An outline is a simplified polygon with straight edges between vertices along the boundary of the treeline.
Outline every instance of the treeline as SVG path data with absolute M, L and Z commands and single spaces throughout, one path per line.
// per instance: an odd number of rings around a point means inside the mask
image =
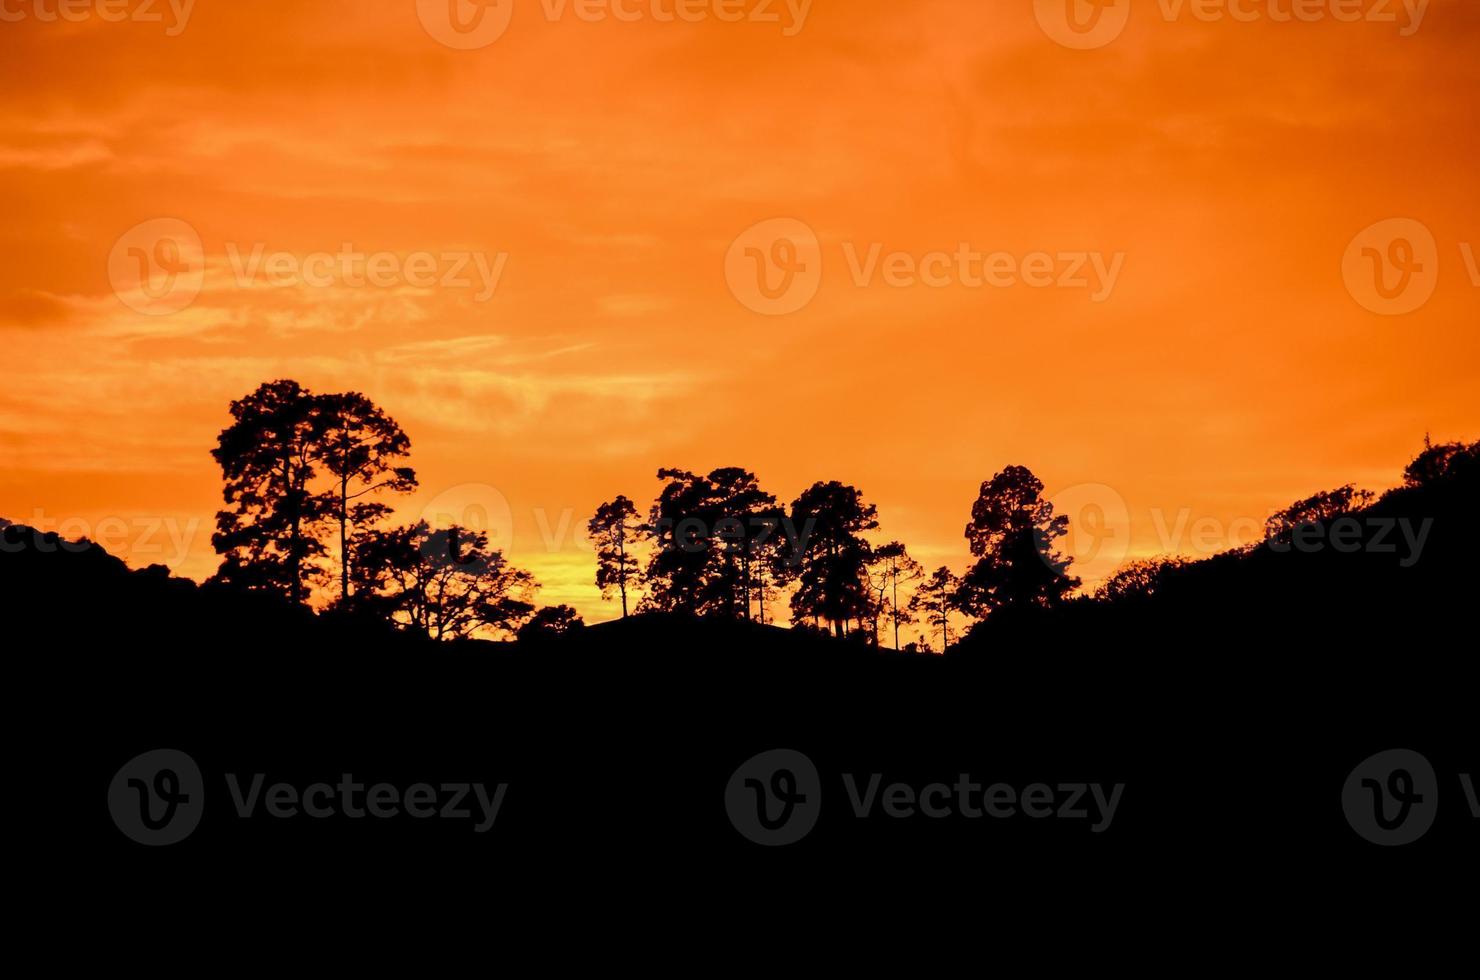
M 660 469 L 661 492 L 645 514 L 625 495 L 602 504 L 587 526 L 597 550 L 596 586 L 627 615 L 634 611 L 674 612 L 769 623 L 784 595 L 793 626 L 908 652 L 945 651 L 977 624 L 1011 613 L 1133 602 L 1153 596 L 1174 580 L 1203 581 L 1202 563 L 1175 556 L 1128 561 L 1090 595 L 1074 594 L 1081 584 L 1058 546 L 1070 524 L 1044 496 L 1044 484 L 1025 466 L 1009 466 L 981 484 L 964 529 L 971 561 L 959 577 L 946 565 L 927 572 L 901 542 L 871 543 L 880 526 L 876 507 L 856 488 L 836 482 L 816 482 L 786 505 L 761 487 L 755 474 L 736 467 L 721 468 L 704 475 L 677 469 Z M 1335 551 L 1354 547 L 1381 553 L 1364 541 L 1357 517 L 1379 502 L 1374 493 L 1347 485 L 1297 501 L 1267 518 L 1262 539 L 1216 557 L 1228 561 L 1258 551 L 1320 550 L 1329 531 Z M 1426 439 L 1423 451 L 1406 467 L 1400 492 L 1453 483 L 1473 476 L 1480 443 L 1433 445 Z M 919 627 L 919 642 L 901 643 L 904 628 Z
M 461 527 L 431 528 L 425 521 L 387 527 L 394 497 L 417 489 L 416 472 L 407 464 L 411 442 L 398 423 L 360 393 L 315 394 L 291 379 L 265 383 L 229 407 L 233 422 L 220 435 L 212 454 L 222 469 L 226 508 L 218 512 L 212 542 L 223 561 L 212 582 L 245 590 L 275 593 L 294 605 L 305 605 L 315 590 L 330 589 L 329 542 L 337 537 L 341 565 L 331 611 L 341 614 L 382 619 L 437 640 L 465 639 L 482 630 L 515 631 L 528 626 L 557 630 L 574 624 L 573 611 L 561 608 L 537 611 L 531 600 L 537 585 L 530 574 L 511 565 L 482 532 Z
M 601 505 L 587 527 L 598 548 L 596 583 L 607 597 L 620 601 L 624 617 L 634 610 L 683 613 L 769 623 L 776 619 L 776 605 L 785 594 L 793 626 L 910 651 L 924 650 L 938 637 L 942 651 L 951 643 L 953 614 L 968 621 L 1017 603 L 1055 605 L 1079 585 L 1054 543 L 1067 532 L 1068 523 L 1043 496 L 1043 485 L 1027 468 L 1012 465 L 983 484 L 965 530 L 974 562 L 960 578 L 945 566 L 928 573 L 900 541 L 873 544 L 868 535 L 880 529 L 876 506 L 857 488 L 834 481 L 814 483 L 786 505 L 761 487 L 754 473 L 732 466 L 702 475 L 678 469 L 660 469 L 661 490 L 646 516 L 624 495 Z M 932 639 L 902 645 L 901 630 L 918 623 Z
M 1278 581 L 1267 561 L 1252 567 L 1245 559 L 1278 557 L 1289 553 L 1322 554 L 1333 558 L 1361 554 L 1378 561 L 1360 566 L 1365 574 L 1408 570 L 1421 563 L 1439 570 L 1431 581 L 1440 580 L 1449 570 L 1442 543 L 1437 557 L 1424 547 L 1438 517 L 1448 510 L 1447 495 L 1456 490 L 1468 491 L 1480 481 L 1480 442 L 1434 444 L 1425 436 L 1424 447 L 1403 470 L 1401 484 L 1381 496 L 1349 484 L 1300 499 L 1266 519 L 1263 539 L 1195 562 L 1175 555 L 1129 561 L 1102 583 L 1085 602 L 1126 606 L 1172 593 L 1207 600 L 1211 593 L 1228 592 L 1231 565 L 1243 563 L 1245 575 L 1254 567 L 1266 582 Z M 1442 535 L 1452 541 L 1460 539 L 1451 526 Z M 1301 583 L 1307 591 L 1329 583 Z M 1329 576 L 1335 569 L 1327 564 L 1321 571 Z
M 1070 598 L 1080 584 L 1057 545 L 1070 526 L 1043 495 L 1044 484 L 1025 466 L 1009 466 L 981 484 L 964 530 L 971 561 L 959 577 L 946 565 L 927 571 L 899 540 L 882 543 L 877 508 L 859 489 L 836 481 L 817 481 L 787 503 L 762 487 L 754 472 L 727 466 L 704 474 L 673 468 L 659 469 L 660 492 L 645 510 L 624 494 L 600 505 L 587 524 L 596 552 L 595 584 L 624 616 L 647 611 L 774 624 L 784 602 L 792 627 L 912 652 L 947 650 L 968 626 L 1005 611 L 1051 609 L 1073 602 L 1116 603 L 1151 596 L 1190 564 L 1175 557 L 1129 562 L 1089 597 Z M 212 584 L 276 594 L 294 606 L 306 605 L 311 595 L 330 595 L 329 611 L 383 622 L 439 640 L 463 639 L 490 632 L 528 639 L 556 635 L 584 625 L 570 606 L 536 607 L 537 583 L 473 528 L 390 523 L 394 498 L 418 489 L 408 437 L 395 421 L 360 393 L 314 394 L 292 380 L 277 380 L 230 404 L 231 421 L 212 453 L 223 471 L 225 508 L 218 513 L 212 542 L 223 560 Z M 1361 511 L 1373 503 L 1373 494 L 1346 486 L 1299 501 L 1269 519 L 1262 547 L 1277 548 L 1307 526 Z M 1405 485 L 1420 486 L 1475 463 L 1477 444 L 1427 445 L 1405 472 Z M 331 543 L 340 557 L 337 582 L 330 569 Z M 903 643 L 903 632 L 914 626 L 920 641 Z
M 835 481 L 815 483 L 786 505 L 762 487 L 754 473 L 728 466 L 703 475 L 679 469 L 660 469 L 661 492 L 645 514 L 625 495 L 601 505 L 588 524 L 597 551 L 596 585 L 628 613 L 658 611 L 774 623 L 784 596 L 793 625 L 870 643 L 920 650 L 921 644 L 901 643 L 902 630 L 917 623 L 946 649 L 953 636 L 952 615 L 973 620 L 1012 603 L 1057 603 L 1079 584 L 1053 546 L 1068 525 L 1042 496 L 1043 484 L 1024 467 L 1010 467 L 983 484 L 966 532 L 974 562 L 963 578 L 942 567 L 928 573 L 901 542 L 871 543 L 879 525 L 876 506 L 858 489 Z M 418 489 L 407 433 L 388 415 L 360 392 L 319 394 L 287 379 L 268 382 L 230 405 L 231 421 L 211 453 L 222 470 L 225 507 L 218 512 L 212 542 L 222 560 L 212 584 L 275 594 L 295 606 L 327 592 L 331 612 L 381 619 L 439 640 L 467 638 L 483 632 L 547 636 L 582 625 L 574 610 L 564 606 L 536 608 L 534 576 L 514 566 L 478 529 L 390 523 L 394 498 Z M 330 564 L 335 544 L 339 558 L 337 581 Z

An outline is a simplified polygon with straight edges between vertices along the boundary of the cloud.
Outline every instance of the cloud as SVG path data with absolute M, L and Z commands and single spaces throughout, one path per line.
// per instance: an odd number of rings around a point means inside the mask
M 67 325 L 72 322 L 77 311 L 74 301 L 37 290 L 25 289 L 15 289 L 0 294 L 0 327 L 36 328 Z

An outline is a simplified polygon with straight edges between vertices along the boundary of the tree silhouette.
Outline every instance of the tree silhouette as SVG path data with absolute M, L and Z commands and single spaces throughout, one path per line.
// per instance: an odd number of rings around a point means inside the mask
M 1271 540 L 1287 540 L 1296 529 L 1309 524 L 1326 522 L 1369 506 L 1376 497 L 1371 491 L 1357 489 L 1349 484 L 1333 490 L 1320 492 L 1293 504 L 1268 518 L 1266 522 L 1266 539 Z
M 924 573 L 923 567 L 909 555 L 904 544 L 894 541 L 874 549 L 870 569 L 871 582 L 876 594 L 874 605 L 876 610 L 891 617 L 893 627 L 894 649 L 900 650 L 899 633 L 901 625 L 913 622 L 913 615 L 907 607 L 901 605 L 899 597 L 899 586 L 922 577 Z
M 1157 594 L 1162 587 L 1168 575 L 1187 566 L 1186 559 L 1175 557 L 1139 559 L 1128 562 L 1119 568 L 1096 588 L 1094 597 L 1097 601 L 1110 602 L 1149 598 Z
M 223 472 L 225 501 L 232 508 L 218 512 L 212 543 L 223 560 L 216 580 L 252 589 L 274 590 L 296 605 L 306 601 L 309 585 L 321 581 L 325 571 L 318 561 L 327 551 L 319 537 L 329 510 L 325 498 L 310 489 L 325 423 L 317 399 L 293 380 L 279 380 L 262 384 L 251 394 L 230 404 L 233 423 L 220 433 L 213 455 Z
M 388 514 L 391 507 L 379 502 L 359 499 L 382 490 L 405 494 L 416 489 L 417 481 L 414 469 L 397 463 L 409 457 L 410 441 L 398 424 L 365 396 L 357 392 L 318 396 L 318 406 L 322 416 L 320 442 L 316 458 L 335 479 L 336 485 L 331 492 L 339 525 L 341 564 L 341 602 L 348 603 L 350 597 L 351 563 L 350 530 L 372 524 Z
M 964 576 L 957 598 L 957 607 L 970 616 L 981 617 L 1000 609 L 1027 605 L 1054 606 L 1080 583 L 1066 572 L 1072 559 L 1059 555 L 1053 542 L 1068 531 L 1068 518 L 1054 515 L 1053 505 L 1042 497 L 1043 483 L 1024 466 L 1010 466 L 982 484 L 965 532 L 973 556 L 977 559 Z
M 648 530 L 640 521 L 638 512 L 632 501 L 624 495 L 618 495 L 614 500 L 600 505 L 588 524 L 588 531 L 597 546 L 596 585 L 601 589 L 604 598 L 609 598 L 614 589 L 619 593 L 623 618 L 627 618 L 629 581 L 635 585 L 641 575 L 641 566 L 631 551 L 632 545 L 648 537 Z
M 522 643 L 526 643 L 558 638 L 572 631 L 584 628 L 585 624 L 573 606 L 563 605 L 541 607 L 517 632 L 517 639 Z
M 714 470 L 707 478 L 713 492 L 714 528 L 719 554 L 719 566 L 712 582 L 715 603 L 731 618 L 751 619 L 750 592 L 753 578 L 752 563 L 763 539 L 776 528 L 765 523 L 767 512 L 774 512 L 775 497 L 761 489 L 755 474 L 738 467 L 727 467 Z
M 927 626 L 939 629 L 942 641 L 941 652 L 947 652 L 950 643 L 949 616 L 956 603 L 957 595 L 961 587 L 961 581 L 948 567 L 940 566 L 919 585 L 910 599 L 907 607 L 910 612 L 922 615 Z
M 387 530 L 369 529 L 361 532 L 356 543 L 359 560 L 354 569 L 360 608 L 376 610 L 383 616 L 437 640 L 465 639 L 484 629 L 507 633 L 517 630 L 535 611 L 529 600 L 537 585 L 531 573 L 513 567 L 499 550 L 489 548 L 487 534 L 455 526 L 435 531 L 424 522 Z
M 766 608 L 768 600 L 775 602 L 782 587 L 794 577 L 798 563 L 797 545 L 792 539 L 792 530 L 786 513 L 781 507 L 767 506 L 756 511 L 751 515 L 744 544 L 747 561 L 747 589 L 755 594 L 757 609 L 757 619 L 762 626 L 767 622 Z M 749 609 L 749 594 L 745 602 Z
M 858 489 L 835 481 L 814 483 L 793 502 L 789 518 L 799 537 L 806 539 L 797 574 L 798 587 L 790 602 L 795 617 L 829 621 L 837 637 L 847 636 L 848 623 L 866 618 L 871 602 L 871 590 L 866 573 L 871 554 L 870 547 L 860 534 L 878 527 L 876 506 L 866 503 Z
M 656 545 L 647 567 L 649 594 L 645 604 L 654 610 L 723 615 L 736 619 L 749 617 L 749 591 L 754 573 L 753 563 L 771 533 L 763 524 L 774 515 L 774 497 L 760 488 L 755 475 L 739 467 L 723 467 L 703 476 L 684 470 L 668 468 L 658 471 L 658 478 L 667 481 L 654 504 L 647 527 Z
M 703 586 L 712 566 L 713 487 L 706 478 L 685 470 L 664 467 L 657 472 L 658 479 L 667 481 L 651 509 L 648 527 L 656 547 L 649 560 L 647 572 L 649 591 L 645 604 L 659 611 L 694 613 L 703 612 Z
M 1480 457 L 1480 442 L 1467 444 L 1458 442 L 1435 445 L 1426 434 L 1423 451 L 1404 469 L 1405 486 L 1422 487 L 1437 483 L 1464 470 L 1472 471 Z

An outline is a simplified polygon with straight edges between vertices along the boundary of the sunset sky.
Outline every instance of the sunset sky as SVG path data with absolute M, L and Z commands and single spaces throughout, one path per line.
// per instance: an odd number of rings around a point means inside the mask
M 879 507 L 883 537 L 903 539 L 926 566 L 967 564 L 963 527 L 979 483 L 1010 463 L 1030 466 L 1080 527 L 1105 524 L 1112 543 L 1081 565 L 1094 580 L 1124 557 L 1171 551 L 1197 555 L 1245 541 L 1273 508 L 1335 484 L 1389 487 L 1424 440 L 1480 439 L 1480 180 L 1480 2 L 1337 2 L 1357 16 L 1283 17 L 1296 0 L 1244 1 L 1252 16 L 1200 19 L 1189 0 L 1122 0 L 1073 48 L 1052 38 L 1070 0 L 687 1 L 692 17 L 671 16 L 676 0 L 625 0 L 604 19 L 572 0 L 501 0 L 488 40 L 446 27 L 447 1 L 117 3 L 121 20 L 86 2 L 69 22 L 50 0 L 0 0 L 0 338 L 8 366 L 0 393 L 0 517 L 94 537 L 138 566 L 159 560 L 198 580 L 216 569 L 209 538 L 221 480 L 209 454 L 231 401 L 272 377 L 370 395 L 408 431 L 423 491 L 398 506 L 402 516 L 487 508 L 514 558 L 543 582 L 542 603 L 571 602 L 591 621 L 616 615 L 591 584 L 595 562 L 577 533 L 598 503 L 622 492 L 646 506 L 658 467 L 746 466 L 785 501 L 819 478 L 855 483 Z M 746 264 L 778 226 L 816 234 L 793 312 L 768 309 Z M 1419 268 L 1397 300 L 1373 292 L 1364 248 L 1402 260 L 1382 228 L 1403 228 Z M 137 254 L 191 268 L 199 289 L 154 299 L 127 284 Z M 196 234 L 200 251 L 155 251 L 160 227 Z M 341 254 L 382 257 L 378 285 Z

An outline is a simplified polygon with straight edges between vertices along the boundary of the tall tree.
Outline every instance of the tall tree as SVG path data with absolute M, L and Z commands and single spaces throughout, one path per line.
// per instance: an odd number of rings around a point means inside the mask
M 232 424 L 220 433 L 213 456 L 223 471 L 224 499 L 230 509 L 219 511 L 212 543 L 223 560 L 216 579 L 249 588 L 276 591 L 293 603 L 305 603 L 310 585 L 322 580 L 324 571 L 318 560 L 327 552 L 320 537 L 328 512 L 327 500 L 310 488 L 324 426 L 317 399 L 295 381 L 285 379 L 264 383 L 246 397 L 231 403 Z
M 602 591 L 603 597 L 610 598 L 614 589 L 620 596 L 623 619 L 628 616 L 628 600 L 629 584 L 634 586 L 640 581 L 641 567 L 637 558 L 632 552 L 632 547 L 648 536 L 647 526 L 641 523 L 637 509 L 631 500 L 623 495 L 618 495 L 614 500 L 601 504 L 588 524 L 588 531 L 596 546 L 597 563 L 596 584 Z
M 878 527 L 876 506 L 865 502 L 859 489 L 834 481 L 817 483 L 801 493 L 791 506 L 790 521 L 800 540 L 804 540 L 797 577 L 799 585 L 791 600 L 794 616 L 829 621 L 836 636 L 846 636 L 849 624 L 865 618 L 871 602 L 871 589 L 866 576 L 871 554 L 870 545 L 860 535 Z
M 961 581 L 948 567 L 942 566 L 936 570 L 917 587 L 908 604 L 909 612 L 923 615 L 926 625 L 939 630 L 942 642 L 941 653 L 949 650 L 950 636 L 949 618 L 961 586 Z
M 923 567 L 909 555 L 905 545 L 894 540 L 873 550 L 870 576 L 875 592 L 874 605 L 879 611 L 888 614 L 892 622 L 895 651 L 900 649 L 899 633 L 901 624 L 908 624 L 913 621 L 913 616 L 909 609 L 900 602 L 899 587 L 924 576 Z
M 387 618 L 438 641 L 469 638 L 483 629 L 512 635 L 535 612 L 530 600 L 538 586 L 531 574 L 510 564 L 500 551 L 490 548 L 487 534 L 455 526 L 434 531 L 424 522 L 387 530 L 371 529 L 360 531 L 355 549 L 360 558 L 354 569 L 358 607 L 377 611 Z
M 755 475 L 739 467 L 723 467 L 704 475 L 667 467 L 659 471 L 658 479 L 667 481 L 652 508 L 648 525 L 655 547 L 647 568 L 648 605 L 659 610 L 724 615 L 734 618 L 749 617 L 749 592 L 754 560 L 763 539 L 759 526 L 774 509 L 774 497 L 761 489 Z
M 764 626 L 767 622 L 767 602 L 776 600 L 781 588 L 794 577 L 799 558 L 797 545 L 793 538 L 788 517 L 784 509 L 775 505 L 759 508 L 751 516 L 745 541 L 747 573 L 747 589 L 755 593 L 758 622 Z M 749 595 L 745 601 L 749 609 Z
M 402 464 L 410 453 L 410 440 L 398 424 L 363 394 L 352 392 L 318 396 L 321 430 L 316 458 L 336 480 L 332 492 L 339 528 L 341 564 L 341 603 L 349 603 L 352 559 L 351 536 L 353 530 L 370 525 L 386 516 L 392 508 L 381 502 L 361 499 L 378 492 L 409 493 L 418 486 L 414 469 Z
M 712 486 L 706 478 L 686 470 L 663 468 L 658 471 L 657 479 L 666 481 L 652 507 L 648 527 L 655 546 L 647 565 L 648 595 L 644 603 L 660 611 L 694 613 L 701 612 L 705 600 L 703 587 L 712 567 L 714 518 Z
M 965 534 L 976 561 L 963 577 L 957 607 L 969 615 L 981 617 L 1003 608 L 1031 605 L 1057 605 L 1080 581 L 1066 572 L 1072 559 L 1059 554 L 1054 542 L 1068 532 L 1068 518 L 1055 515 L 1053 505 L 1042 496 L 1043 484 L 1024 466 L 1010 466 L 982 484 Z
M 760 488 L 756 475 L 739 467 L 725 467 L 713 471 L 706 477 L 712 489 L 716 539 L 718 543 L 719 567 L 713 580 L 715 604 L 721 607 L 730 618 L 751 618 L 750 591 L 753 577 L 752 562 L 769 528 L 766 515 L 775 508 L 776 498 Z

